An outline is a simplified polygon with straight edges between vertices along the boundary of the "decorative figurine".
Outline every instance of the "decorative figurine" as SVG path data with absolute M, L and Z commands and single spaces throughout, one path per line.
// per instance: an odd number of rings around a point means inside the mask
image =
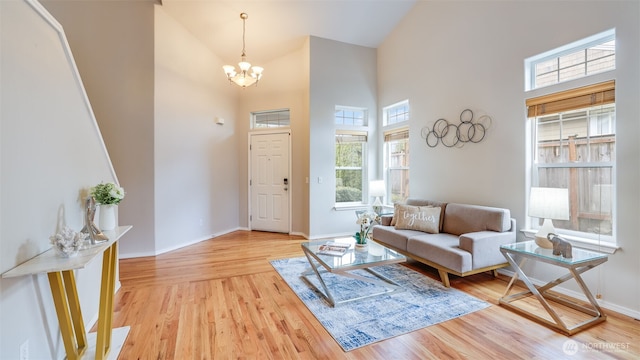
M 572 258 L 572 245 L 567 241 L 563 239 L 557 235 L 553 233 L 548 233 L 547 238 L 553 245 L 553 255 L 561 255 L 565 258 Z
M 85 202 L 85 224 L 80 233 L 87 233 L 89 236 L 92 245 L 95 245 L 96 243 L 105 241 L 109 240 L 107 236 L 103 234 L 99 228 L 95 225 L 94 220 L 96 209 L 95 199 L 91 196 L 88 196 Z
M 67 226 L 65 226 L 62 230 L 58 231 L 55 235 L 50 236 L 50 242 L 53 246 L 55 250 L 60 256 L 65 257 L 73 257 L 77 255 L 84 242 L 87 235 L 81 232 L 77 232 Z

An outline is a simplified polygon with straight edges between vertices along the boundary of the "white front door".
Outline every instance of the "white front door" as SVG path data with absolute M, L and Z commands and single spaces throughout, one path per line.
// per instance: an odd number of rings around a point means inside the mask
M 290 173 L 289 168 L 290 133 L 250 134 L 250 229 L 255 230 L 289 233 L 290 229 L 289 198 L 290 190 Z

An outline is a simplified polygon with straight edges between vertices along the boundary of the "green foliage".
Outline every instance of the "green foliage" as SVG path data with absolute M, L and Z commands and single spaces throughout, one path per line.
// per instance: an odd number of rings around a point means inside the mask
M 118 186 L 113 183 L 102 183 L 95 186 L 90 189 L 90 193 L 93 197 L 97 203 L 101 204 L 106 205 L 118 204 L 125 196 L 125 192 L 123 188 Z
M 362 201 L 362 191 L 359 189 L 350 187 L 341 187 L 337 187 L 336 192 L 336 203 L 345 202 L 358 202 Z

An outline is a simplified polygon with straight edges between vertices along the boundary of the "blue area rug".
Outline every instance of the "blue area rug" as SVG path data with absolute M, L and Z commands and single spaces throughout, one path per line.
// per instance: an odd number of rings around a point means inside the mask
M 301 273 L 310 267 L 305 257 L 297 258 L 274 260 L 271 264 L 342 348 L 349 351 L 376 342 L 413 331 L 467 314 L 488 307 L 490 304 L 452 288 L 446 288 L 439 282 L 399 264 L 380 266 L 373 269 L 402 286 L 405 291 L 342 304 L 334 308 L 302 279 Z M 381 290 L 379 286 L 342 276 L 325 273 L 323 278 L 337 300 L 349 298 L 357 294 L 364 294 Z M 373 277 L 367 271 L 357 270 L 358 275 Z M 315 281 L 315 285 L 321 288 L 314 275 L 308 278 Z

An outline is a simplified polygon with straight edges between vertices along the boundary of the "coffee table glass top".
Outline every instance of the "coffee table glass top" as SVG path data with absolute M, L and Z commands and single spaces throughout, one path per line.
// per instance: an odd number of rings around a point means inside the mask
M 565 258 L 560 255 L 553 255 L 553 250 L 539 247 L 533 240 L 530 241 L 520 242 L 501 246 L 501 249 L 506 250 L 513 253 L 537 257 L 541 259 L 551 260 L 569 265 L 574 265 L 603 258 L 607 258 L 606 254 L 591 251 L 574 247 L 572 249 L 572 258 Z
M 302 243 L 302 247 L 309 253 L 313 255 L 328 271 L 338 270 L 342 270 L 350 268 L 355 268 L 375 266 L 406 261 L 406 257 L 373 241 L 369 241 L 365 250 L 355 249 L 355 240 L 350 237 L 346 238 L 338 238 L 331 240 L 325 240 L 306 242 Z M 351 245 L 342 256 L 324 255 L 318 253 L 320 246 L 332 241 L 339 243 L 347 243 Z

